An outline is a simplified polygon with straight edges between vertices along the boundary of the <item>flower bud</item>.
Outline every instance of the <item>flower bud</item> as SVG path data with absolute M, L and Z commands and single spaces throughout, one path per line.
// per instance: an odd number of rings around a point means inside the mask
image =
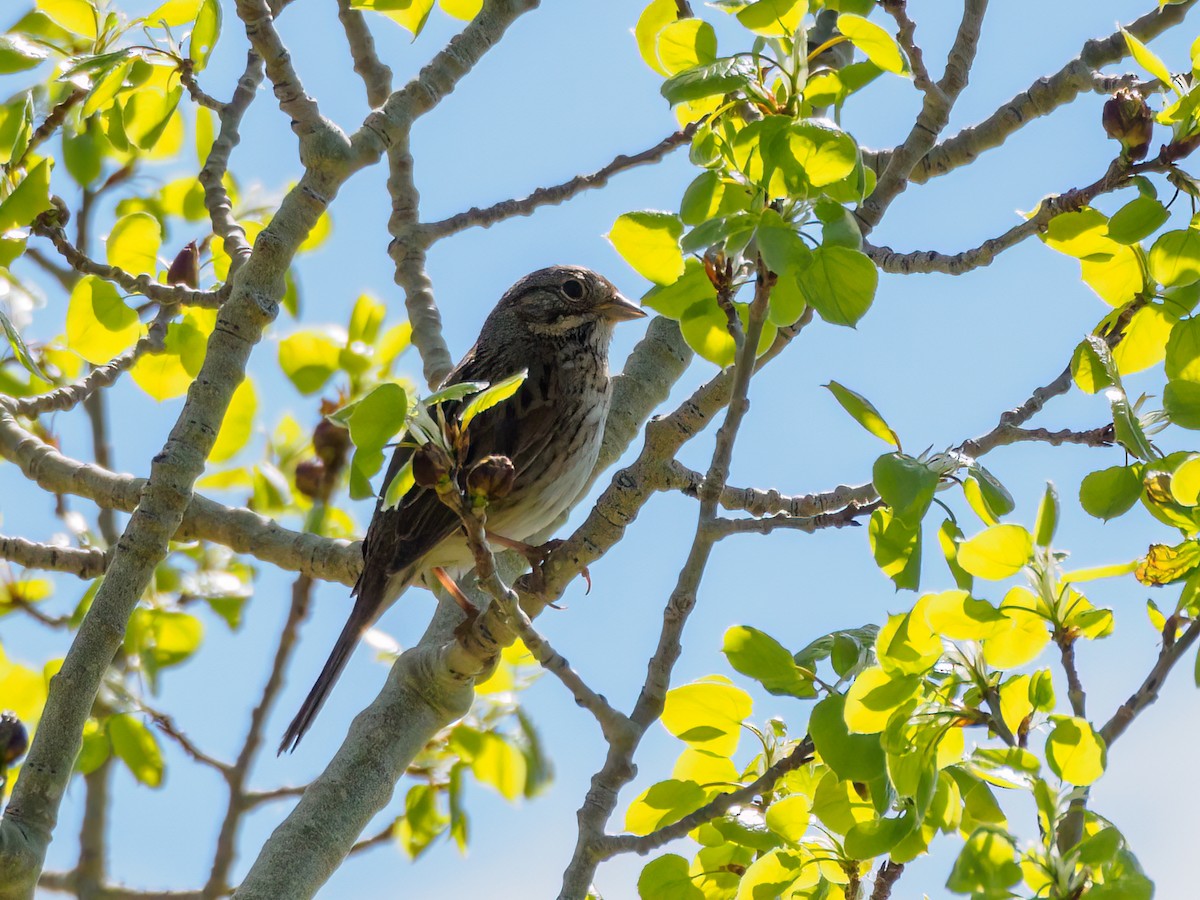
M 315 453 L 325 464 L 332 467 L 341 465 L 344 461 L 350 446 L 350 438 L 348 429 L 341 425 L 328 419 L 323 418 L 313 430 L 312 441 Z
M 489 455 L 478 462 L 472 467 L 467 477 L 467 490 L 474 497 L 479 497 L 489 500 L 501 499 L 511 492 L 515 479 L 515 467 L 508 457 L 500 455 Z
M 196 241 L 191 241 L 176 256 L 169 267 L 167 275 L 167 283 L 171 285 L 182 285 L 196 290 L 199 283 L 199 267 L 200 255 Z
M 326 465 L 320 458 L 308 458 L 298 463 L 295 474 L 296 487 L 301 493 L 310 498 L 318 498 L 324 495 L 325 484 L 327 472 Z
M 1107 135 L 1121 143 L 1123 156 L 1134 161 L 1144 159 L 1149 149 L 1153 131 L 1153 116 L 1146 102 L 1136 91 L 1122 90 L 1115 93 L 1103 106 L 1102 123 Z
M 431 442 L 428 442 L 415 451 L 412 458 L 412 470 L 414 481 L 418 486 L 426 488 L 436 488 L 439 483 L 448 476 L 453 466 L 452 461 L 447 453 L 439 446 Z
M 28 746 L 28 733 L 22 722 L 13 713 L 5 711 L 0 717 L 0 768 L 13 764 L 23 756 Z

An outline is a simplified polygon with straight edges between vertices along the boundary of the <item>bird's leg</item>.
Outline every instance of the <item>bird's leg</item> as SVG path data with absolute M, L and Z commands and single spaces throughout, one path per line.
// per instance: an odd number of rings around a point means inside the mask
M 540 592 L 541 586 L 541 568 L 552 552 L 565 542 L 561 539 L 553 539 L 538 546 L 515 540 L 487 531 L 488 538 L 495 543 L 520 553 L 531 565 L 535 591 Z M 587 587 L 586 593 L 590 593 L 592 586 L 590 575 L 587 567 L 582 567 L 581 573 L 585 580 Z
M 446 570 L 441 567 L 432 567 L 430 570 L 467 617 L 468 622 L 472 621 L 479 615 L 479 610 L 466 596 Z

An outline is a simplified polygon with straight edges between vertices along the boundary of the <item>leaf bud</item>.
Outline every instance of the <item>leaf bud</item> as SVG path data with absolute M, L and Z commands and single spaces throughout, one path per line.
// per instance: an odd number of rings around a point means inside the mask
M 28 748 L 28 732 L 22 722 L 11 712 L 7 711 L 0 715 L 0 768 L 11 765 L 21 758 Z
M 415 451 L 412 458 L 412 470 L 414 481 L 418 486 L 426 488 L 436 488 L 439 483 L 448 476 L 453 466 L 452 461 L 444 449 L 432 442 L 427 442 Z
M 467 490 L 474 497 L 479 497 L 490 501 L 503 498 L 511 492 L 515 479 L 515 467 L 508 457 L 500 455 L 490 455 L 483 458 L 472 467 L 467 477 Z
M 323 418 L 313 430 L 312 441 L 315 453 L 326 465 L 335 468 L 339 467 L 343 464 L 350 445 L 350 438 L 348 429 L 341 425 L 328 419 Z
M 1144 159 L 1149 149 L 1153 131 L 1153 116 L 1143 97 L 1135 91 L 1124 89 L 1114 94 L 1103 106 L 1102 123 L 1107 135 L 1121 143 L 1123 156 L 1134 161 Z
M 199 282 L 199 268 L 200 256 L 198 246 L 195 241 L 190 241 L 176 256 L 168 269 L 167 278 L 167 283 L 171 285 L 183 285 L 193 289 L 197 289 Z
M 296 487 L 299 492 L 310 498 L 319 498 L 324 496 L 325 485 L 327 473 L 326 464 L 319 458 L 308 458 L 298 463 L 296 468 L 295 477 Z

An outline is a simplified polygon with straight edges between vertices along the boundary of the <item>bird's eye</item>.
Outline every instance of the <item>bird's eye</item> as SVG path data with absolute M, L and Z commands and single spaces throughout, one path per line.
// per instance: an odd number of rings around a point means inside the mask
M 570 299 L 575 300 L 579 300 L 583 298 L 585 291 L 581 282 L 575 279 L 568 279 L 563 283 L 562 288 L 563 294 Z

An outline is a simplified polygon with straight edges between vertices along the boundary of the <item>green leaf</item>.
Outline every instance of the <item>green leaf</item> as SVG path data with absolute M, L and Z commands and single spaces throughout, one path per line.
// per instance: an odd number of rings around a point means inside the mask
M 66 326 L 68 346 L 88 361 L 97 365 L 105 364 L 132 345 L 138 338 L 141 328 L 136 312 L 125 304 L 114 286 L 96 276 L 88 275 L 80 279 L 72 290 L 68 303 Z
M 722 649 L 731 666 L 740 673 L 759 681 L 768 692 L 777 695 L 788 695 L 803 698 L 810 698 L 816 695 L 812 680 L 798 668 L 791 653 L 773 638 L 763 632 L 748 626 L 734 626 L 726 631 Z
M 745 88 L 757 74 L 754 62 L 745 56 L 718 59 L 676 74 L 667 79 L 661 87 L 662 96 L 672 104 L 676 104 L 725 94 Z
M 1065 781 L 1080 786 L 1086 786 L 1095 782 L 1105 771 L 1106 749 L 1103 741 L 1086 720 L 1075 717 L 1056 717 L 1054 727 L 1046 741 L 1046 758 L 1052 770 Z
M 472 420 L 478 415 L 488 410 L 511 397 L 517 392 L 528 376 L 528 370 L 521 371 L 492 385 L 475 396 L 462 411 L 460 419 L 462 429 L 466 430 Z
M 982 898 L 996 898 L 1012 896 L 1008 889 L 1018 884 L 1023 876 L 1016 860 L 1015 850 L 1011 836 L 996 828 L 982 827 L 975 830 L 959 854 L 946 885 L 948 889 L 956 893 L 967 894 Z
M 808 11 L 808 0 L 759 0 L 750 3 L 736 13 L 739 22 L 749 30 L 764 36 L 790 36 L 795 33 L 801 21 Z
M 636 271 L 648 280 L 660 285 L 667 285 L 676 281 L 684 272 L 683 254 L 678 243 L 684 227 L 679 217 L 665 212 L 641 211 L 624 214 L 617 219 L 607 237 L 624 260 Z
M 63 160 L 70 175 L 82 186 L 87 186 L 96 180 L 101 175 L 103 160 L 103 152 L 92 127 L 77 133 L 63 133 Z
M 868 528 L 868 536 L 874 560 L 884 574 L 891 578 L 897 590 L 906 589 L 915 590 L 920 586 L 921 532 L 920 526 L 914 527 L 895 517 L 890 509 L 883 508 L 873 511 Z
M 1033 538 L 1025 528 L 1012 524 L 1000 524 L 989 527 L 960 545 L 957 558 L 960 565 L 972 575 L 988 580 L 1000 580 L 1015 574 L 1025 566 L 1032 556 Z
M 1058 252 L 1080 259 L 1104 260 L 1121 251 L 1122 246 L 1107 236 L 1108 217 L 1095 208 L 1085 207 L 1078 210 L 1058 214 L 1051 219 L 1041 238 L 1045 244 Z
M 400 385 L 393 383 L 384 383 L 374 388 L 359 401 L 347 421 L 351 439 L 358 450 L 370 452 L 379 451 L 404 427 L 408 414 L 408 402 L 407 393 Z
M 702 787 L 694 781 L 670 779 L 653 784 L 631 802 L 626 814 L 625 827 L 629 832 L 638 835 L 648 834 L 664 826 L 675 822 L 704 805 L 708 798 Z
M 704 900 L 705 894 L 693 881 L 687 860 L 675 854 L 669 854 L 654 859 L 644 867 L 638 879 L 638 896 L 644 900 Z
M 899 449 L 901 444 L 895 433 L 875 408 L 866 398 L 834 381 L 830 381 L 825 386 L 852 417 L 870 433 Z
M 797 272 L 811 260 L 811 254 L 796 230 L 790 223 L 784 222 L 774 210 L 767 209 L 763 213 L 755 237 L 759 252 L 768 268 L 774 273 Z
M 984 640 L 1004 630 L 1008 621 L 1007 616 L 987 601 L 971 597 L 966 590 L 958 590 L 923 596 L 922 603 L 925 621 L 933 633 L 954 640 Z
M 1158 282 L 1166 287 L 1189 285 L 1200 280 L 1200 232 L 1190 228 L 1165 232 L 1154 243 L 1149 253 L 1148 263 L 1151 276 Z
M 1121 31 L 1125 39 L 1130 54 L 1140 66 L 1163 83 L 1166 87 L 1174 89 L 1174 85 L 1170 72 L 1160 58 L 1155 54 L 1141 41 L 1122 27 Z
M 121 218 L 115 223 L 106 241 L 106 256 L 109 264 L 118 267 L 135 276 L 144 273 L 154 276 L 158 268 L 157 254 L 161 243 L 162 231 L 158 220 L 146 212 L 136 212 Z
M 1095 345 L 1090 340 L 1084 340 L 1075 348 L 1070 365 L 1073 378 L 1077 386 L 1086 393 L 1095 394 L 1115 383 L 1108 373 L 1104 360 L 1099 354 Z
M 891 508 L 893 515 L 911 528 L 918 528 L 933 499 L 938 482 L 938 475 L 917 459 L 898 453 L 880 455 L 873 467 L 873 483 L 882 500 Z
M 4 332 L 15 357 L 29 373 L 48 383 L 53 383 L 53 379 L 46 373 L 30 352 L 21 335 L 6 314 L 0 309 L 0 327 Z
M 49 51 L 43 47 L 27 40 L 19 34 L 0 35 L 0 75 L 12 74 L 34 68 L 49 56 Z
M 851 733 L 845 719 L 846 699 L 843 695 L 831 694 L 814 707 L 809 720 L 809 733 L 822 760 L 841 778 L 857 782 L 871 782 L 885 774 L 885 756 L 879 738 L 873 735 Z
M 859 15 L 844 13 L 838 16 L 837 29 L 856 46 L 873 63 L 883 70 L 903 75 L 908 74 L 909 66 L 899 46 L 891 35 L 880 26 Z
M 405 810 L 402 818 L 394 822 L 391 829 L 393 835 L 410 859 L 417 859 L 445 829 L 448 821 L 438 808 L 436 794 L 432 786 L 425 784 L 418 784 L 409 789 L 405 797 Z
M 338 368 L 340 359 L 338 343 L 326 335 L 316 331 L 302 331 L 283 339 L 279 346 L 279 364 L 284 373 L 302 394 L 309 395 L 319 391 Z
M 634 35 L 640 54 L 647 65 L 660 75 L 666 76 L 670 74 L 664 67 L 658 57 L 657 48 L 657 35 L 667 24 L 676 20 L 678 16 L 675 0 L 652 0 L 641 13 L 634 29 Z
M 1034 532 L 1034 541 L 1037 546 L 1045 548 L 1050 546 L 1055 533 L 1060 513 L 1060 507 L 1058 495 L 1053 482 L 1047 482 L 1046 488 L 1038 510 Z
M 1169 219 L 1169 212 L 1163 204 L 1155 198 L 1139 195 L 1116 212 L 1108 221 L 1107 236 L 1121 244 L 1136 244 L 1156 231 Z
M 920 687 L 922 676 L 913 674 L 893 674 L 876 665 L 860 673 L 845 696 L 844 719 L 850 732 L 861 734 L 875 734 L 883 731 L 892 713 L 916 694 Z
M 680 320 L 689 308 L 698 303 L 705 303 L 716 307 L 716 290 L 705 272 L 703 264 L 698 259 L 687 258 L 683 274 L 671 284 L 655 286 L 642 297 L 641 304 L 671 319 Z
M 200 72 L 205 68 L 220 34 L 222 22 L 221 6 L 219 0 L 204 0 L 195 19 L 195 26 L 191 35 L 188 47 L 188 54 L 193 63 L 193 71 Z
M 1180 319 L 1173 327 L 1166 345 L 1164 369 L 1168 379 L 1174 381 L 1187 381 L 1200 383 L 1200 318 Z
M 839 246 L 820 246 L 812 254 L 812 263 L 799 275 L 799 284 L 806 301 L 830 324 L 854 326 L 872 305 L 878 283 L 878 272 L 869 257 L 859 251 Z
M 109 716 L 107 723 L 108 734 L 114 752 L 126 765 L 137 780 L 150 787 L 157 787 L 161 785 L 163 774 L 163 760 L 157 740 L 153 734 L 141 721 L 127 714 Z
M 898 818 L 881 818 L 858 823 L 847 832 L 844 844 L 847 855 L 854 859 L 871 859 L 888 853 L 903 838 L 911 832 L 916 822 L 916 817 L 909 812 Z
M 656 48 L 659 61 L 668 74 L 675 74 L 702 64 L 710 63 L 716 58 L 717 38 L 712 25 L 700 18 L 691 17 L 670 22 L 658 31 L 656 38 Z
M 712 676 L 710 680 L 695 682 L 672 689 L 667 694 L 661 721 L 669 732 L 692 746 L 708 750 L 723 756 L 732 756 L 736 750 L 742 733 L 742 722 L 751 715 L 753 704 L 749 695 L 726 680 Z
M 858 148 L 851 137 L 836 127 L 814 121 L 805 121 L 792 124 L 786 134 L 786 145 L 793 163 L 801 168 L 807 181 L 815 187 L 823 187 L 842 180 L 853 173 L 859 161 Z
M 766 824 L 769 829 L 790 843 L 799 843 L 808 830 L 811 812 L 811 800 L 803 794 L 792 794 L 772 802 L 765 815 Z
M 12 192 L 0 205 L 0 233 L 16 228 L 29 226 L 40 214 L 52 208 L 49 189 L 50 183 L 51 160 L 47 158 L 41 161 L 20 181 Z
M 1088 514 L 1106 521 L 1124 514 L 1137 502 L 1142 492 L 1142 480 L 1137 470 L 1130 466 L 1116 466 L 1093 472 L 1085 476 L 1081 484 L 1079 497 L 1081 506 Z
M 384 494 L 384 509 L 389 510 L 395 508 L 403 497 L 415 486 L 415 478 L 413 474 L 411 457 L 401 467 L 386 486 Z
M 1185 428 L 1200 430 L 1200 383 L 1193 381 L 1169 381 L 1163 393 L 1164 408 L 1173 423 Z

